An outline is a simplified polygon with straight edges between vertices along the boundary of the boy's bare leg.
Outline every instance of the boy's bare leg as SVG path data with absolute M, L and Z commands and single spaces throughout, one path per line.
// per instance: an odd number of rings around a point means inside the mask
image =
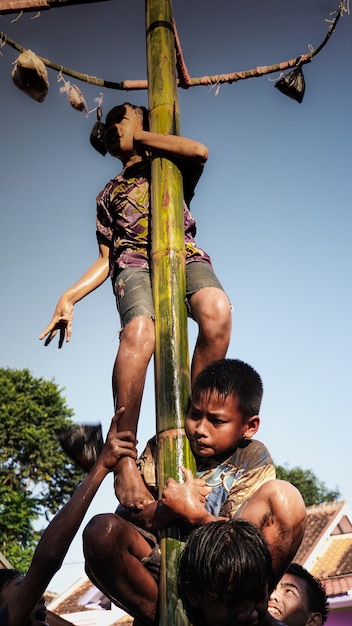
M 274 578 L 272 588 L 274 588 L 293 559 L 302 541 L 306 522 L 306 508 L 300 492 L 289 482 L 282 480 L 270 480 L 262 485 L 236 513 L 235 517 L 244 519 L 253 523 L 261 530 L 271 549 Z
M 205 287 L 194 293 L 190 298 L 189 302 L 193 319 L 198 323 L 199 330 L 192 361 L 191 372 L 191 382 L 193 382 L 200 371 L 211 362 L 220 359 L 225 358 L 230 340 L 232 323 L 230 302 L 225 292 L 215 287 Z
M 123 330 L 121 334 L 119 348 L 114 365 L 112 381 L 115 410 L 119 407 L 124 406 L 125 410 L 118 423 L 118 431 L 129 430 L 136 435 L 141 403 L 144 389 L 147 368 L 154 350 L 155 342 L 155 332 L 153 319 L 141 316 L 132 319 Z M 153 500 L 141 477 L 134 460 L 128 457 L 119 460 L 115 474 L 115 494 L 123 507 L 141 509 Z
M 83 546 L 85 559 L 86 573 L 92 581 L 112 602 L 143 622 L 147 624 L 154 624 L 156 619 L 158 599 L 158 585 L 141 561 L 143 557 L 149 557 L 152 548 L 135 527 L 117 515 L 108 513 L 94 516 L 83 531 Z

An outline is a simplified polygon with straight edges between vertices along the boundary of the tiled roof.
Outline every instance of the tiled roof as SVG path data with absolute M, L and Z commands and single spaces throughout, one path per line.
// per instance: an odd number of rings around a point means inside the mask
M 326 593 L 329 597 L 344 595 L 350 590 L 352 590 L 352 575 L 348 576 L 344 576 L 340 578 L 334 578 L 321 581 L 325 589 Z
M 307 508 L 307 524 L 302 543 L 295 557 L 295 561 L 308 568 L 310 572 L 322 582 L 329 597 L 344 595 L 352 588 L 352 521 L 350 511 L 343 510 L 347 505 L 346 501 L 317 504 Z M 317 548 L 316 555 L 312 557 L 312 552 Z
M 327 542 L 325 550 L 320 557 L 317 558 L 311 570 L 312 574 L 320 579 L 334 578 L 348 575 L 352 575 L 352 534 L 345 535 L 339 535 L 330 537 Z
M 74 589 L 71 594 L 63 598 L 61 602 L 57 603 L 53 609 L 57 614 L 62 615 L 70 614 L 85 611 L 87 610 L 86 606 L 79 604 L 79 602 L 88 589 L 89 589 L 93 586 L 90 580 L 86 578 L 79 586 Z
M 336 516 L 341 510 L 345 504 L 345 500 L 340 502 L 333 502 L 307 507 L 307 525 L 302 543 L 295 557 L 295 561 L 303 565 L 304 565 L 307 559 L 328 527 Z

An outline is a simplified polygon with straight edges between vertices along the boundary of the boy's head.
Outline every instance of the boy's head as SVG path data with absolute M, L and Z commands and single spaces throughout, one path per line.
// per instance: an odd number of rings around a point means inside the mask
M 19 571 L 15 569 L 0 569 L 0 608 L 6 604 L 7 604 L 9 597 L 11 588 L 10 583 L 16 579 L 22 578 Z
M 18 589 L 24 578 L 18 570 L 14 569 L 0 569 L 0 609 L 7 605 L 10 601 L 11 597 L 15 594 L 15 598 L 20 600 L 20 595 L 18 595 Z M 35 604 L 33 609 L 30 614 L 28 621 L 26 622 L 26 626 L 41 626 L 47 623 L 47 615 L 46 611 L 45 600 L 42 595 Z
M 303 567 L 296 563 L 291 563 L 283 576 L 270 596 L 268 611 L 275 618 L 282 621 L 289 626 L 322 626 L 326 621 L 328 614 L 328 602 L 326 592 L 320 581 L 311 574 Z
M 223 359 L 212 363 L 199 373 L 193 385 L 189 409 L 186 416 L 185 425 L 185 430 L 195 456 L 200 458 L 221 460 L 229 457 L 242 440 L 249 439 L 257 432 L 260 423 L 259 412 L 263 391 L 261 378 L 251 366 L 239 360 L 231 359 Z
M 257 624 L 266 612 L 268 600 L 268 585 L 272 575 L 272 566 L 270 550 L 267 543 L 259 529 L 249 522 L 242 520 L 232 520 L 230 521 L 216 521 L 201 527 L 192 532 L 180 557 L 178 569 L 178 591 L 187 615 L 194 626 L 229 626 Z
M 142 119 L 142 125 L 144 130 L 149 130 L 149 123 L 148 110 L 143 106 L 137 106 L 127 102 L 124 103 L 114 107 L 107 113 L 106 117 L 105 126 L 107 127 L 113 124 L 120 123 L 126 114 L 129 108 L 138 116 Z
M 125 103 L 114 107 L 107 113 L 105 123 L 98 120 L 91 131 L 90 141 L 93 147 L 104 156 L 108 150 L 114 156 L 119 156 L 119 154 L 114 154 L 116 141 L 116 125 L 127 124 L 123 120 L 133 121 L 133 119 L 139 121 L 141 127 L 145 130 L 149 130 L 149 123 L 148 110 L 142 106 L 137 106 L 125 101 Z
M 209 395 L 215 393 L 225 399 L 228 395 L 233 395 L 238 400 L 238 408 L 241 412 L 245 421 L 251 417 L 259 414 L 263 393 L 263 387 L 261 378 L 257 372 L 249 364 L 237 359 L 230 359 L 226 358 L 214 362 L 203 369 L 198 375 L 192 387 L 192 400 L 199 398 L 200 395 Z

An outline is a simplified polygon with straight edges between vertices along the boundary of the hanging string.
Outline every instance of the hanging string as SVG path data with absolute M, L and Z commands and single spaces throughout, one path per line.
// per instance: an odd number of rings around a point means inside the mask
M 200 86 L 219 85 L 225 83 L 231 83 L 272 73 L 279 72 L 296 67 L 299 62 L 302 65 L 307 63 L 322 50 L 329 40 L 337 25 L 340 18 L 344 13 L 350 14 L 350 0 L 340 0 L 339 6 L 337 10 L 335 18 L 331 21 L 328 32 L 321 44 L 316 48 L 304 55 L 300 55 L 292 59 L 271 65 L 258 67 L 248 70 L 224 74 L 220 74 L 195 78 L 191 78 L 184 63 L 182 53 L 181 46 L 179 49 L 179 59 L 181 74 L 178 81 L 178 86 L 182 88 L 187 88 L 190 86 Z M 39 57 L 46 66 L 70 76 L 84 82 L 107 88 L 119 90 L 144 90 L 148 89 L 148 83 L 146 79 L 136 80 L 126 80 L 119 82 L 114 82 L 83 74 L 69 68 L 64 68 L 50 60 Z M 12 47 L 22 52 L 24 48 L 18 44 L 5 34 L 0 32 L 0 38 Z

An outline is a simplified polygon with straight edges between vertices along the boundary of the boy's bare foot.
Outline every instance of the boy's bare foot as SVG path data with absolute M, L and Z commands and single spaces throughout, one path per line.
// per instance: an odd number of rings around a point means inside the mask
M 118 463 L 115 472 L 114 486 L 116 496 L 122 506 L 128 509 L 134 509 L 141 510 L 154 501 L 154 499 L 148 490 L 137 468 L 137 466 L 134 460 L 128 457 L 123 457 Z

